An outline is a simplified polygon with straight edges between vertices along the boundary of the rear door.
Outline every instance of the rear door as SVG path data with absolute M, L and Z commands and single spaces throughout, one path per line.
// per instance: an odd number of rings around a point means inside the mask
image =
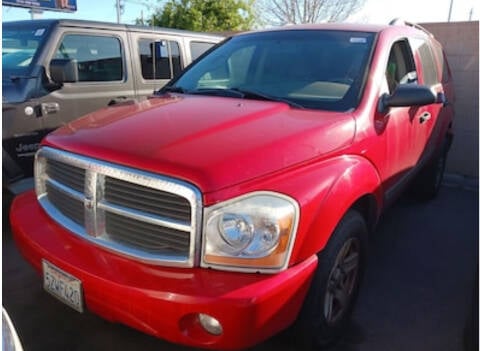
M 150 95 L 156 90 L 158 90 L 179 74 L 186 65 L 185 57 L 182 42 L 182 37 L 178 36 L 165 35 L 152 33 L 131 32 L 132 58 L 132 62 L 138 62 L 134 66 L 134 73 L 135 85 L 137 89 L 137 97 Z
M 442 103 L 435 103 L 420 107 L 420 113 L 418 118 L 415 122 L 415 138 L 417 151 L 420 155 L 417 163 L 420 166 L 424 165 L 434 155 L 441 132 L 441 126 L 449 123 L 440 123 L 440 119 L 446 117 L 441 115 L 444 111 L 444 107 Z M 428 40 L 424 38 L 414 38 L 410 40 L 415 54 L 415 58 L 417 62 L 418 72 L 418 78 L 419 84 L 428 86 L 436 94 L 445 94 L 444 90 L 439 78 L 439 74 L 433 50 Z

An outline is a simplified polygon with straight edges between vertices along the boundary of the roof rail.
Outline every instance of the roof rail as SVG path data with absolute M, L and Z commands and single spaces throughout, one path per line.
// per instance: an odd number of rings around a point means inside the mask
M 418 24 L 411 22 L 406 21 L 400 18 L 396 18 L 389 22 L 389 25 L 400 25 L 409 26 L 420 30 L 424 32 L 428 35 L 432 37 L 434 37 L 434 35 L 432 33 L 422 26 Z

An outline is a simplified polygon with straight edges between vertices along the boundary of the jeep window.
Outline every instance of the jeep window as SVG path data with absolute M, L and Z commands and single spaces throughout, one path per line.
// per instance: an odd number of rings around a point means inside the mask
M 285 30 L 241 35 L 231 38 L 187 69 L 182 76 L 167 89 L 197 94 L 209 94 L 258 99 L 268 99 L 289 102 L 291 106 L 302 108 L 342 111 L 356 108 L 361 94 L 375 35 L 372 33 L 362 32 L 313 30 Z
M 108 81 L 117 81 L 122 80 L 123 76 L 122 52 L 120 40 L 117 38 L 105 36 L 100 36 L 73 34 L 69 34 L 64 37 L 55 54 L 54 58 L 59 59 L 72 59 L 77 60 L 78 66 L 79 82 Z
M 386 70 L 386 76 L 390 93 L 393 92 L 398 84 L 417 83 L 417 75 L 413 56 L 409 45 L 406 40 L 402 40 L 393 44 L 392 48 L 390 52 Z
M 196 59 L 209 49 L 214 46 L 214 43 L 203 42 L 195 41 L 191 41 L 190 44 L 191 58 L 193 62 Z
M 48 28 L 43 27 L 38 25 L 33 27 L 27 26 L 14 26 L 7 24 L 3 24 L 2 41 L 2 66 L 3 78 L 11 78 L 15 76 L 28 76 L 33 65 L 33 58 L 46 39 Z
M 139 42 L 139 47 L 142 77 L 145 79 L 170 79 L 178 75 L 182 71 L 180 49 L 178 43 L 174 41 L 160 40 L 162 41 L 154 41 L 146 39 L 141 39 Z

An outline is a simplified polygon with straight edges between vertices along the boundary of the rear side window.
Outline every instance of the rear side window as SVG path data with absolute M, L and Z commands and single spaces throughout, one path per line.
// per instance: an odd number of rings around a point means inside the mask
M 424 84 L 430 86 L 434 85 L 438 83 L 438 77 L 436 69 L 436 65 L 431 51 L 427 43 L 425 42 L 419 47 L 419 54 L 421 58 L 424 78 Z
M 164 40 L 156 41 L 145 39 L 141 39 L 139 42 L 139 47 L 142 77 L 147 80 L 154 79 L 170 79 L 178 75 L 182 69 L 181 63 L 182 61 L 179 46 L 177 42 Z
M 69 34 L 64 37 L 55 54 L 54 59 L 69 59 L 76 60 L 78 65 L 79 82 L 110 81 L 118 81 L 123 79 L 123 66 L 121 42 L 118 38 L 105 36 L 98 36 L 75 34 Z
M 437 65 L 434 59 L 432 51 L 427 41 L 423 39 L 414 38 L 411 41 L 415 51 L 418 52 L 419 57 L 420 57 L 423 75 L 423 84 L 428 86 L 432 86 L 439 83 L 437 69 Z
M 441 73 L 441 75 L 440 79 L 442 83 L 444 83 L 448 82 L 449 78 L 449 76 L 448 65 L 447 65 L 443 50 L 442 49 L 439 45 L 433 45 L 433 49 L 437 58 L 439 70 Z
M 192 60 L 193 61 L 196 59 L 213 46 L 214 46 L 214 44 L 205 42 L 192 41 L 191 43 L 190 41 L 190 48 Z
M 399 84 L 417 83 L 417 75 L 413 56 L 409 45 L 405 39 L 394 43 L 390 52 L 386 73 L 387 80 L 390 93 L 392 93 Z

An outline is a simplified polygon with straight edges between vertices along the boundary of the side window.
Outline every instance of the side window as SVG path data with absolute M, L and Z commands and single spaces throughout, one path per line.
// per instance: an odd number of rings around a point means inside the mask
M 201 42 L 193 41 L 191 42 L 190 43 L 190 47 L 192 62 L 196 59 L 209 49 L 215 45 L 213 43 Z
M 402 40 L 393 44 L 389 57 L 386 72 L 386 76 L 390 93 L 394 91 L 398 84 L 417 83 L 417 78 L 415 64 L 411 50 L 406 40 Z
M 430 49 L 426 41 L 425 40 L 418 50 L 421 59 L 421 63 L 423 70 L 424 84 L 430 86 L 434 85 L 438 83 L 438 77 L 436 69 L 436 65 Z
M 63 39 L 55 54 L 54 58 L 61 59 L 73 59 L 77 60 L 78 66 L 79 82 L 108 81 L 118 81 L 123 79 L 123 65 L 121 44 L 118 38 L 103 36 L 99 36 L 75 34 L 68 34 Z
M 173 77 L 175 77 L 180 73 L 182 69 L 181 64 L 180 49 L 178 43 L 174 41 L 169 41 L 170 50 L 171 56 L 171 60 L 173 73 Z
M 170 79 L 179 74 L 182 70 L 181 63 L 181 57 L 178 42 L 165 40 L 157 41 L 145 39 L 139 39 L 139 48 L 142 76 L 145 79 Z
M 449 78 L 449 76 L 448 65 L 447 65 L 443 50 L 442 50 L 441 46 L 437 45 L 434 45 L 433 48 L 438 61 L 438 65 L 441 75 L 440 79 L 442 83 L 444 83 L 448 82 Z

